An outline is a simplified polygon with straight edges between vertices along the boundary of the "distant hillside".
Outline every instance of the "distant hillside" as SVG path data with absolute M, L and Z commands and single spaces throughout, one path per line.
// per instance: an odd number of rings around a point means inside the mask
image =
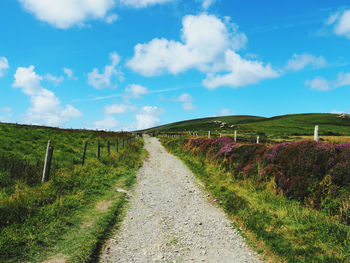
M 221 117 L 214 117 L 189 120 L 167 124 L 146 130 L 150 132 L 156 131 L 163 132 L 174 132 L 195 131 L 200 133 L 210 130 L 213 132 L 222 132 L 231 133 L 235 130 L 250 134 L 283 135 L 312 135 L 314 130 L 314 125 L 319 125 L 319 131 L 320 135 L 345 135 L 350 136 L 350 118 L 347 116 L 341 116 L 336 114 L 316 113 L 309 113 L 307 114 L 297 114 L 277 116 L 269 118 L 254 116 L 237 115 Z

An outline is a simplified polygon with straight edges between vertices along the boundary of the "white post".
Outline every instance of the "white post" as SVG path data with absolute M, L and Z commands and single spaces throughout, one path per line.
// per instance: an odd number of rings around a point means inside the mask
M 208 131 L 208 138 L 210 138 L 210 131 Z
M 316 124 L 314 131 L 314 140 L 317 141 L 319 140 L 318 133 L 319 126 L 317 125 Z
M 259 144 L 259 136 L 257 136 L 257 142 L 255 143 Z
M 222 137 L 222 134 L 220 132 L 220 137 Z
M 237 142 L 237 131 L 235 129 L 234 134 L 234 142 Z

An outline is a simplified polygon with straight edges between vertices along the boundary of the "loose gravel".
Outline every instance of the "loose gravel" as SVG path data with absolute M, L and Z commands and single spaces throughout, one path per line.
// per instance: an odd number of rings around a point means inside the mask
M 101 262 L 216 262 L 220 263 L 233 262 L 261 262 L 247 246 L 243 239 L 231 225 L 222 210 L 210 204 L 208 194 L 202 189 L 192 173 L 179 159 L 168 153 L 156 138 L 147 137 L 145 139 L 145 148 L 149 153 L 149 157 L 144 163 L 138 174 L 138 182 L 135 187 L 130 200 L 130 206 L 118 232 L 105 244 L 101 258 Z

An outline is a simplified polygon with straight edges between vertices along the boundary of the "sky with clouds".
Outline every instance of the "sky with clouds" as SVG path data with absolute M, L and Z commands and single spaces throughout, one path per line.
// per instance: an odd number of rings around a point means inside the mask
M 244 115 L 271 116 L 294 113 L 317 112 L 350 112 L 350 5 L 348 0 L 268 1 L 254 0 L 32 0 L 14 0 L 0 2 L 0 121 L 64 127 L 116 130 L 134 130 L 186 119 L 225 115 Z

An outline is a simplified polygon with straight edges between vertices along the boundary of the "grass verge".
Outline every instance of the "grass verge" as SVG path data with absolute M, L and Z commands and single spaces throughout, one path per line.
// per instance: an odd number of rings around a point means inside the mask
M 182 140 L 176 140 L 162 139 L 163 144 L 169 151 L 182 159 L 199 179 L 203 182 L 208 190 L 221 204 L 223 208 L 257 252 L 261 253 L 268 262 L 350 262 L 350 227 L 340 222 L 335 218 L 319 211 L 303 207 L 299 202 L 287 199 L 283 196 L 275 194 L 275 186 L 273 180 L 263 187 L 251 179 L 236 179 L 233 173 L 226 170 L 216 161 L 209 162 L 203 155 L 195 154 L 183 148 Z
M 0 262 L 96 262 L 100 249 L 115 223 L 119 221 L 127 197 L 123 194 L 117 192 L 116 188 L 130 189 L 134 183 L 136 171 L 141 165 L 146 152 L 142 149 L 143 141 L 139 141 L 131 143 L 122 150 L 109 156 L 103 156 L 100 160 L 94 159 L 87 160 L 84 167 L 76 165 L 67 169 L 61 168 L 49 182 L 33 187 L 17 181 L 15 187 L 8 196 L 3 196 L 0 205 L 1 211 L 10 211 L 14 218 L 18 214 L 21 220 L 8 220 L 3 222 L 0 231 Z

